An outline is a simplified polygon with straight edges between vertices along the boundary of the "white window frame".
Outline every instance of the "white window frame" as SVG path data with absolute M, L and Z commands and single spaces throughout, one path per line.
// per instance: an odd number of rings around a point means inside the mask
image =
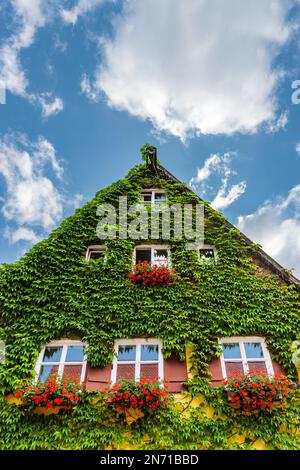
M 112 384 L 115 384 L 117 379 L 117 370 L 118 364 L 135 364 L 135 380 L 136 382 L 140 380 L 140 374 L 141 364 L 158 364 L 158 377 L 161 382 L 164 380 L 163 358 L 162 349 L 162 341 L 158 339 L 150 338 L 145 339 L 139 338 L 141 339 L 133 339 L 115 340 L 115 353 L 113 362 L 112 366 L 111 379 Z M 122 361 L 118 362 L 118 352 L 119 346 L 124 346 L 122 345 L 136 346 L 136 359 L 133 361 Z M 141 345 L 158 345 L 158 360 L 141 361 Z
M 106 260 L 106 246 L 102 245 L 89 245 L 86 251 L 86 261 L 88 261 L 89 262 L 91 258 L 91 252 L 105 253 L 104 254 L 104 263 Z
M 167 250 L 168 258 L 167 262 L 168 266 L 171 266 L 172 264 L 171 255 L 171 251 L 169 246 L 167 245 L 160 245 L 150 244 L 147 244 L 143 245 L 136 245 L 134 249 L 133 258 L 133 263 L 135 266 L 136 262 L 136 250 L 139 249 L 151 249 L 151 264 L 155 264 L 154 257 L 154 250 L 156 249 L 160 249 Z
M 233 362 L 242 363 L 245 374 L 249 372 L 249 368 L 248 363 L 255 362 L 264 362 L 266 366 L 267 373 L 270 377 L 274 375 L 274 371 L 270 354 L 264 339 L 263 337 L 253 336 L 243 336 L 239 337 L 225 337 L 217 340 L 222 350 L 222 355 L 220 356 L 221 366 L 223 378 L 227 379 L 226 366 L 225 367 L 226 362 Z M 222 346 L 223 343 L 238 343 L 240 348 L 241 358 L 237 359 L 224 359 L 223 351 Z M 250 361 L 246 356 L 244 343 L 260 343 L 262 350 L 263 354 L 263 358 L 256 358 Z
M 214 246 L 203 244 L 205 245 L 200 246 L 197 248 L 197 252 L 198 258 L 200 263 L 212 262 L 216 262 L 217 260 L 217 252 L 215 247 Z M 200 249 L 212 249 L 214 253 L 214 258 L 206 260 L 202 259 L 200 255 Z
M 154 205 L 158 204 L 155 202 L 155 194 L 165 194 L 166 196 L 166 200 L 167 202 L 167 198 L 166 191 L 162 189 L 158 189 L 148 188 L 150 189 L 145 189 L 141 191 L 141 195 L 151 193 L 151 201 L 148 202 L 142 201 L 143 204 L 148 205 Z
M 85 380 L 87 362 L 86 357 L 86 353 L 84 356 L 84 360 L 77 362 L 74 361 L 70 362 L 66 362 L 66 358 L 68 346 L 82 346 L 87 347 L 87 344 L 82 342 L 78 340 L 58 340 L 56 341 L 52 341 L 44 346 L 41 351 L 38 358 L 35 369 L 36 376 L 36 380 L 38 380 L 41 368 L 44 365 L 58 365 L 58 371 L 57 373 L 58 377 L 63 378 L 64 366 L 69 365 L 82 365 L 82 369 L 80 379 L 80 384 Z M 63 347 L 62 351 L 60 361 L 46 362 L 43 361 L 44 354 L 47 347 Z

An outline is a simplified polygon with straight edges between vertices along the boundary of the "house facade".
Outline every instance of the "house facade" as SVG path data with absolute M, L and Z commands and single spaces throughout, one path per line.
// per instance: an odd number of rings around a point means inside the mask
M 95 197 L 63 222 L 47 239 L 37 244 L 17 263 L 2 266 L 0 273 L 0 333 L 6 346 L 4 363 L 0 367 L 2 394 L 0 405 L 0 449 L 107 449 L 111 448 L 188 449 L 297 449 L 300 445 L 297 424 L 299 405 L 297 393 L 297 371 L 292 358 L 292 346 L 299 337 L 299 302 L 300 282 L 171 174 L 157 160 L 155 148 L 147 145 L 142 148 L 143 163 L 133 168 L 125 178 L 98 192 Z M 237 405 L 229 402 L 223 382 L 237 375 L 246 377 L 254 371 L 272 379 L 280 374 L 292 384 L 290 396 L 261 412 L 241 412 Z M 144 418 L 137 415 L 130 420 L 112 413 L 101 396 L 124 380 L 139 383 L 142 379 L 166 385 L 171 404 Z M 47 382 L 53 373 L 65 379 L 69 377 L 84 385 L 86 395 L 71 411 L 54 407 L 45 411 L 42 407 L 28 409 L 14 395 L 21 382 L 32 381 Z M 202 238 L 191 241 L 185 230 L 175 228 L 176 223 L 190 223 L 191 233 L 196 234 L 196 214 L 202 217 Z M 148 276 L 134 269 L 136 265 L 154 269 Z M 126 221 L 120 211 L 125 199 L 127 204 Z

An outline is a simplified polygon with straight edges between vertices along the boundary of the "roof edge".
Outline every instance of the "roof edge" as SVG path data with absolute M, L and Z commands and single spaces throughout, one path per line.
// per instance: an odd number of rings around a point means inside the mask
M 289 284 L 293 284 L 300 293 L 300 280 L 298 279 L 282 266 L 262 249 L 259 246 L 257 252 L 258 256 L 264 264 L 278 275 L 279 275 L 282 280 Z M 233 228 L 239 231 L 239 235 L 245 242 L 249 246 L 255 243 L 248 238 L 245 234 L 235 227 L 232 223 L 225 219 L 224 222 L 229 228 Z M 177 178 L 170 172 L 159 163 L 159 168 L 164 174 L 175 182 L 183 183 Z M 197 195 L 194 191 L 187 186 L 187 188 L 200 202 L 205 202 L 201 197 Z M 212 206 L 211 208 L 213 211 L 218 212 Z

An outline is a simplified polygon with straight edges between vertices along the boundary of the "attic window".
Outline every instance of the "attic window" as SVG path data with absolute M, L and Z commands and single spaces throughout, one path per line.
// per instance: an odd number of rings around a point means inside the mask
M 134 263 L 137 264 L 140 262 L 147 261 L 152 264 L 155 264 L 160 266 L 163 265 L 170 264 L 171 260 L 170 249 L 163 245 L 143 245 L 135 247 L 134 259 Z
M 89 247 L 88 248 L 86 252 L 86 260 L 88 261 L 93 260 L 104 259 L 105 255 L 106 247 L 101 245 L 93 245 Z
M 142 202 L 145 204 L 151 204 L 155 205 L 164 203 L 167 201 L 167 197 L 165 192 L 164 190 L 150 189 L 149 190 L 145 190 L 141 192 Z
M 268 373 L 269 375 L 273 375 L 273 367 L 269 352 L 263 338 L 261 337 L 227 337 L 219 340 L 219 343 L 222 349 L 223 353 L 220 357 L 223 377 L 226 378 L 231 375 L 236 371 L 242 374 L 247 373 L 252 370 L 257 370 Z
M 112 374 L 111 378 L 113 384 L 123 379 L 138 381 L 142 378 L 147 379 L 154 379 L 163 380 L 163 367 L 162 344 L 160 340 L 156 339 L 130 339 L 126 340 L 117 340 L 115 343 L 115 358 L 113 362 Z
M 207 261 L 214 260 L 216 259 L 216 255 L 215 248 L 210 246 L 203 246 L 203 247 L 199 249 L 199 257 L 200 261 Z
M 59 341 L 55 341 L 51 342 L 43 348 L 39 356 L 36 367 L 36 374 L 38 379 L 42 382 L 46 382 L 47 380 L 52 374 L 56 374 L 64 379 L 71 380 L 77 379 L 81 382 L 84 380 L 86 368 L 85 349 L 86 345 L 76 340 L 63 340 Z

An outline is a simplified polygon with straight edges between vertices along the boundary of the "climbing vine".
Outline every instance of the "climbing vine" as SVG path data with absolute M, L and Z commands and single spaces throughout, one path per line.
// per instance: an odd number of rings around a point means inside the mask
M 173 181 L 163 170 L 153 174 L 145 163 L 132 169 L 125 178 L 98 192 L 93 199 L 69 217 L 45 240 L 37 244 L 19 261 L 11 265 L 5 264 L 0 268 L 0 338 L 6 342 L 6 362 L 0 368 L 0 384 L 3 395 L 12 392 L 22 380 L 32 376 L 35 363 L 42 345 L 61 337 L 79 338 L 88 344 L 88 360 L 93 367 L 105 366 L 112 362 L 114 340 L 129 337 L 159 337 L 163 342 L 165 358 L 176 352 L 183 358 L 186 344 L 193 347 L 192 357 L 194 377 L 188 383 L 189 393 L 195 397 L 202 393 L 215 411 L 214 419 L 208 418 L 202 406 L 192 407 L 188 415 L 172 406 L 161 410 L 149 421 L 140 420 L 130 426 L 130 434 L 125 424 L 116 426 L 106 410 L 88 398 L 71 414 L 63 413 L 58 416 L 42 416 L 33 414 L 1 399 L 0 410 L 1 448 L 94 448 L 117 447 L 125 438 L 134 442 L 137 447 L 160 448 L 223 448 L 236 447 L 247 448 L 257 440 L 264 440 L 270 448 L 295 448 L 298 437 L 292 429 L 295 425 L 296 402 L 282 410 L 274 410 L 268 418 L 257 420 L 252 417 L 238 417 L 224 411 L 223 401 L 216 390 L 211 390 L 208 365 L 219 353 L 217 338 L 226 336 L 261 335 L 265 337 L 273 356 L 285 369 L 290 379 L 295 380 L 295 368 L 291 360 L 291 343 L 296 340 L 299 329 L 299 294 L 293 285 L 285 285 L 278 276 L 263 272 L 253 261 L 258 249 L 255 245 L 249 246 L 235 229 L 225 223 L 224 217 L 205 203 L 205 242 L 216 247 L 218 258 L 216 263 L 200 263 L 196 252 L 186 248 L 185 240 L 177 240 L 172 236 L 167 242 L 171 249 L 172 263 L 176 271 L 176 283 L 143 288 L 130 281 L 129 274 L 132 269 L 132 255 L 136 241 L 129 239 L 106 240 L 106 259 L 86 261 L 84 254 L 89 244 L 98 243 L 95 230 L 100 218 L 95 213 L 100 203 L 108 203 L 118 207 L 118 196 L 127 195 L 129 205 L 139 202 L 140 190 L 147 188 L 162 188 L 166 190 L 169 204 L 199 202 L 186 185 Z M 246 441 L 238 443 L 228 435 L 246 435 Z M 103 421 L 112 425 L 99 426 Z

